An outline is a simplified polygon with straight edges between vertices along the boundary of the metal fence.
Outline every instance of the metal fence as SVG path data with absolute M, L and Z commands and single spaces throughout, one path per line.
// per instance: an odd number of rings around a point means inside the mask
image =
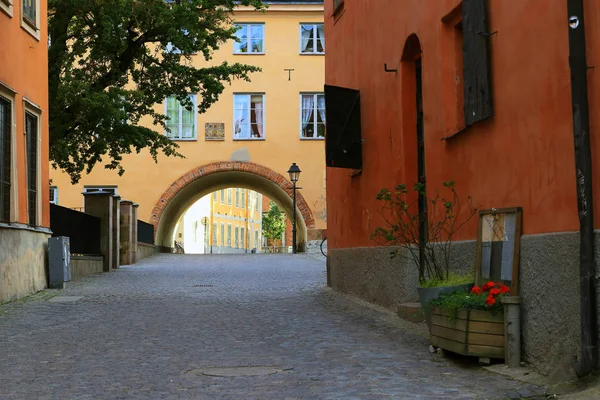
M 90 215 L 54 204 L 50 204 L 50 226 L 53 237 L 62 236 L 66 236 L 70 238 L 70 249 L 72 254 L 91 254 L 96 255 L 100 254 L 100 219 Z
M 154 226 L 151 224 L 145 222 L 138 219 L 137 223 L 138 231 L 138 242 L 146 243 L 150 244 L 154 244 Z

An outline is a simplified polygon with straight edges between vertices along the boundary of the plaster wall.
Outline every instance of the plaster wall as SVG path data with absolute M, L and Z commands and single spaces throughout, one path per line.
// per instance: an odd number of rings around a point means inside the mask
M 1 246 L 0 253 L 0 303 L 10 301 L 47 288 L 47 274 L 46 270 L 47 256 L 47 240 L 50 236 L 50 232 L 35 230 L 24 227 L 20 228 L 14 227 L 0 227 L 0 242 Z

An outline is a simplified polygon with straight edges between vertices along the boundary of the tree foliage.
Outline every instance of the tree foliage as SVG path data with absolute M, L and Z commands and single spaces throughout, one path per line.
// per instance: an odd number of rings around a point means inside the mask
M 155 161 L 160 151 L 167 156 L 179 156 L 176 143 L 154 130 L 137 125 L 142 117 L 149 117 L 161 132 L 165 128 L 166 115 L 156 105 L 162 103 L 167 96 L 175 96 L 189 109 L 194 106 L 188 98 L 189 93 L 198 93 L 198 112 L 204 112 L 216 101 L 224 89 L 224 85 L 234 79 L 249 80 L 249 74 L 260 69 L 238 63 L 210 64 L 211 54 L 225 42 L 234 38 L 235 28 L 231 20 L 231 13 L 236 3 L 263 9 L 261 0 L 49 0 L 49 36 L 50 156 L 52 164 L 68 173 L 74 184 L 79 180 L 83 171 L 89 173 L 96 164 L 105 161 L 105 167 L 123 173 L 122 155 L 147 148 Z M 200 68 L 191 64 L 194 55 L 207 61 Z
M 269 206 L 269 210 L 267 214 L 263 215 L 262 224 L 262 230 L 263 236 L 273 240 L 281 239 L 284 232 L 286 228 L 286 218 L 285 214 L 281 211 L 277 204 L 270 200 Z

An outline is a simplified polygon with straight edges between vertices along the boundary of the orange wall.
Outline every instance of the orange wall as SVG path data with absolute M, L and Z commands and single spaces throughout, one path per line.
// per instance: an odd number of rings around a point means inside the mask
M 473 197 L 475 204 L 483 208 L 523 206 L 523 234 L 578 230 L 577 218 L 570 82 L 567 13 L 565 1 L 530 0 L 489 2 L 489 30 L 498 32 L 489 39 L 494 112 L 492 119 L 477 124 L 447 141 L 440 140 L 454 129 L 452 115 L 457 110 L 447 89 L 452 85 L 447 56 L 452 41 L 441 19 L 459 4 L 459 0 L 379 0 L 376 8 L 370 0 L 346 1 L 345 10 L 337 20 L 332 17 L 333 0 L 325 0 L 327 53 L 326 61 L 326 84 L 360 89 L 363 143 L 363 173 L 352 178 L 345 169 L 327 168 L 327 200 L 329 245 L 336 248 L 375 245 L 368 237 L 381 224 L 375 195 L 380 189 L 402 183 L 413 184 L 416 180 L 415 128 L 402 120 L 403 110 L 414 110 L 414 99 L 403 102 L 402 92 L 411 82 L 403 82 L 401 56 L 407 37 L 415 32 L 422 46 L 424 126 L 428 190 L 439 188 L 444 180 L 456 180 L 459 194 Z M 600 65 L 600 2 L 587 0 L 585 17 L 589 65 Z M 593 70 L 588 75 L 589 83 L 592 144 L 594 153 L 600 152 L 600 140 L 593 135 L 600 133 L 600 76 Z M 596 163 L 594 182 L 596 215 L 600 217 L 600 168 Z M 459 239 L 474 239 L 476 235 L 476 220 L 460 231 Z M 391 68 L 398 68 L 398 73 L 384 73 L 384 62 Z
M 14 100 L 16 129 L 16 155 L 18 195 L 19 203 L 19 215 L 18 222 L 28 223 L 27 204 L 27 182 L 25 154 L 24 117 L 23 97 L 41 107 L 41 146 L 37 148 L 41 155 L 41 160 L 38 166 L 41 170 L 41 199 L 42 215 L 41 226 L 49 227 L 49 177 L 48 146 L 48 89 L 47 18 L 47 0 L 41 0 L 39 12 L 40 22 L 40 36 L 39 41 L 21 27 L 21 0 L 13 0 L 14 9 L 12 17 L 8 16 L 4 11 L 0 10 L 0 82 L 16 92 Z

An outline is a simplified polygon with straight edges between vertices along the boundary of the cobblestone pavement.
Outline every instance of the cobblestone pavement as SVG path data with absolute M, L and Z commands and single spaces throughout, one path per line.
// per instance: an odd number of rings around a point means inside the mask
M 310 255 L 241 255 L 221 256 L 159 255 L 111 273 L 87 277 L 73 282 L 64 291 L 45 291 L 26 299 L 0 306 L 0 399 L 403 399 L 488 399 L 529 397 L 543 393 L 543 388 L 527 385 L 430 353 L 426 339 L 408 330 L 395 316 L 326 289 L 325 261 Z M 211 370 L 220 367 L 267 367 L 271 369 L 243 368 Z

